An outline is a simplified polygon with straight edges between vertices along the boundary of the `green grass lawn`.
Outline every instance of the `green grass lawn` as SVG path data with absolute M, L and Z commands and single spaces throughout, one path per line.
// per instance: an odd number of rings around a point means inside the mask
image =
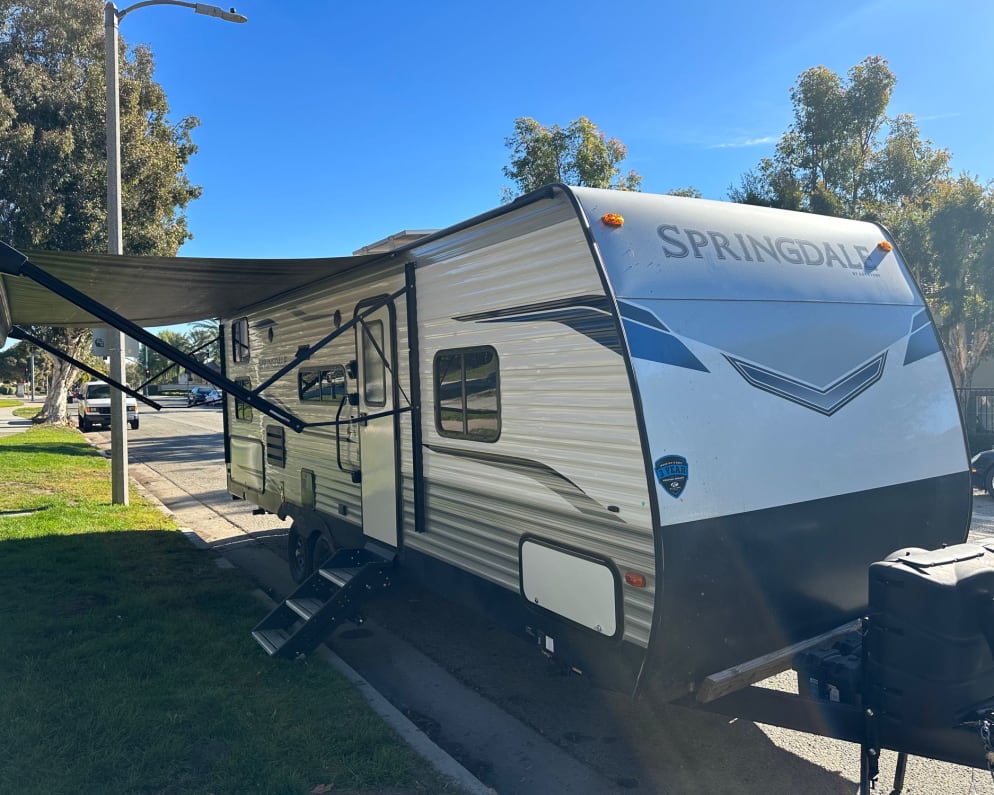
M 249 631 L 265 610 L 252 595 L 253 584 L 241 572 L 217 568 L 213 554 L 192 548 L 161 512 L 135 495 L 129 507 L 110 504 L 109 463 L 72 429 L 38 427 L 0 441 L 0 793 L 303 793 L 346 790 L 427 793 L 454 791 L 378 719 L 351 685 L 321 661 L 284 662 L 271 659 L 253 642 Z

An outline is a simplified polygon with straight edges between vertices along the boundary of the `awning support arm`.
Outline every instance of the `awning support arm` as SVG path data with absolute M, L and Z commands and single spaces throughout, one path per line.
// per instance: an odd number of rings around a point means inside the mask
M 305 427 L 310 428 L 335 427 L 337 426 L 360 425 L 373 420 L 403 414 L 411 411 L 411 407 L 403 407 L 398 409 L 390 410 L 357 417 L 346 420 L 336 420 L 307 423 Z
M 299 433 L 306 424 L 298 417 L 202 364 L 194 358 L 176 349 L 127 319 L 35 265 L 24 254 L 0 241 L 0 272 L 16 276 L 25 276 L 111 326 L 189 370 L 280 423 Z
M 305 346 L 298 351 L 296 356 L 287 364 L 257 388 L 255 392 L 260 392 L 267 388 L 298 366 L 309 359 L 314 354 L 359 323 L 366 317 L 389 303 L 391 303 L 406 292 L 407 286 L 371 304 L 350 320 L 313 345 Z
M 161 410 L 162 406 L 139 392 L 123 384 L 118 383 L 113 379 L 35 336 L 20 327 L 14 326 L 9 333 L 10 337 L 28 342 L 56 356 L 97 379 L 105 382 L 128 395 L 137 399 L 156 410 Z

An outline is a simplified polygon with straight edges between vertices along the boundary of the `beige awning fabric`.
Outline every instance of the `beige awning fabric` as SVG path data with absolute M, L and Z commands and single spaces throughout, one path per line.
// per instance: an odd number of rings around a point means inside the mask
M 144 257 L 62 252 L 23 251 L 28 261 L 53 277 L 140 326 L 145 327 L 178 324 L 209 318 L 230 317 L 261 301 L 290 292 L 367 263 L 383 255 L 373 255 L 315 259 L 235 259 Z M 54 290 L 37 283 L 26 275 L 14 275 L 9 270 L 0 273 L 0 344 L 13 325 L 86 326 L 100 324 L 96 317 Z

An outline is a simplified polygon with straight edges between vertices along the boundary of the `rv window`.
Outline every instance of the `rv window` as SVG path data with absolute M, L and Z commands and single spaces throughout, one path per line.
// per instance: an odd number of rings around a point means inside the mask
M 346 371 L 342 365 L 328 365 L 324 366 L 303 368 L 298 373 L 298 393 L 300 401 L 329 402 L 339 403 L 346 394 Z
M 253 414 L 251 405 L 235 398 L 235 419 L 249 421 L 252 419 Z M 251 390 L 251 381 L 247 378 L 239 378 L 234 380 L 237 385 L 247 390 Z
M 232 353 L 234 362 L 243 362 L 248 361 L 250 357 L 249 338 L 249 327 L 247 318 L 243 318 L 232 323 Z
M 438 432 L 444 436 L 487 442 L 495 442 L 500 434 L 499 362 L 496 350 L 491 347 L 481 347 L 437 352 L 434 362 L 435 422 Z
M 383 356 L 386 352 L 384 345 L 384 326 L 381 320 L 372 320 L 362 322 L 362 365 L 363 395 L 364 403 L 369 406 L 386 406 L 386 382 Z

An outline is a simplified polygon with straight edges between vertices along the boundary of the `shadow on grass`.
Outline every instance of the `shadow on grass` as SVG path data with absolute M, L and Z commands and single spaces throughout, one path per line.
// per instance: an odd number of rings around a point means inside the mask
M 322 785 L 337 791 L 395 788 L 418 793 L 451 791 L 374 716 L 355 689 L 324 663 L 278 661 L 266 657 L 249 635 L 261 612 L 250 579 L 240 571 L 217 567 L 215 555 L 193 548 L 177 531 L 129 531 L 0 541 L 0 687 L 0 791 L 24 793 L 131 792 L 309 792 Z
M 38 444 L 29 443 L 21 444 L 15 442 L 3 446 L 0 450 L 0 454 L 8 453 L 17 454 L 33 454 L 62 455 L 76 457 L 102 457 L 101 453 L 91 446 L 80 443 L 66 443 Z

